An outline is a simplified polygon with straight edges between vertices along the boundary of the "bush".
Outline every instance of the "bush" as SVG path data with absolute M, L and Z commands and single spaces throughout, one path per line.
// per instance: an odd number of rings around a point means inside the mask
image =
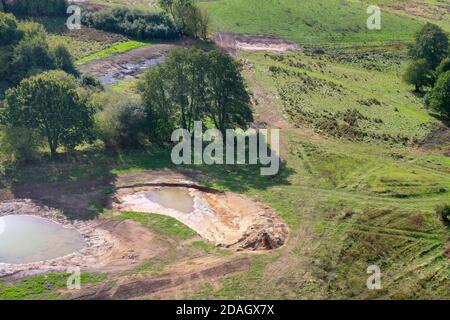
M 450 57 L 446 57 L 448 58 L 443 59 L 440 64 L 436 70 L 437 75 L 439 75 L 448 71 L 450 71 Z
M 22 37 L 22 32 L 18 28 L 18 23 L 16 19 L 12 14 L 8 14 L 0 12 L 0 46 L 5 46 L 16 42 Z
M 49 47 L 45 30 L 42 25 L 32 22 L 26 22 L 19 25 L 22 38 L 15 46 L 10 46 L 7 54 L 0 54 L 0 60 L 5 61 L 6 65 L 0 68 L 0 79 L 7 80 L 15 84 L 19 83 L 24 78 L 34 75 L 43 71 L 58 69 L 62 70 L 74 76 L 79 76 L 73 61 L 73 58 L 65 46 L 59 45 L 52 49 Z
M 115 8 L 98 11 L 92 11 L 85 13 L 82 17 L 82 23 L 90 27 L 107 31 L 123 34 L 136 39 L 153 39 L 157 38 L 162 39 L 172 39 L 177 38 L 179 34 L 175 26 L 168 16 L 162 13 L 147 13 L 137 10 L 125 8 Z
M 410 55 L 415 59 L 425 59 L 434 70 L 440 63 L 444 57 L 448 54 L 449 48 L 448 36 L 441 28 L 431 23 L 427 23 L 417 34 L 415 44 L 411 47 L 410 51 Z
M 22 80 L 19 85 L 6 91 L 5 100 L 4 123 L 9 126 L 17 128 L 21 128 L 25 127 L 38 130 L 45 136 L 52 155 L 56 156 L 58 146 L 63 146 L 68 150 L 73 150 L 76 146 L 85 141 L 90 137 L 92 123 L 92 110 L 83 97 L 79 94 L 75 78 L 62 71 L 48 71 L 32 77 Z
M 99 95 L 95 103 L 98 107 L 99 111 L 95 116 L 95 132 L 97 137 L 104 143 L 107 148 L 135 148 L 143 146 L 146 141 L 146 114 L 141 104 L 124 96 L 109 92 Z
M 89 74 L 83 74 L 81 77 L 81 84 L 84 88 L 85 87 L 92 89 L 98 89 L 102 90 L 103 88 L 103 87 L 100 81 L 93 76 Z
M 15 15 L 36 16 L 56 16 L 65 15 L 68 5 L 68 0 L 15 0 L 13 1 L 5 2 L 5 10 L 14 13 Z
M 207 39 L 210 22 L 210 17 L 206 11 L 196 7 L 193 0 L 160 0 L 159 3 L 160 7 L 167 13 L 171 15 L 176 25 L 180 32 L 188 36 L 195 37 L 193 38 Z
M 73 75 L 78 76 L 78 71 L 76 70 L 72 55 L 70 53 L 64 45 L 60 44 L 53 49 L 51 50 L 52 60 L 53 58 L 55 68 L 58 69 L 65 71 L 65 72 Z
M 38 154 L 38 148 L 42 146 L 44 141 L 42 136 L 38 130 L 30 129 L 25 127 L 21 127 L 1 126 L 0 139 L 1 150 L 7 161 L 15 162 L 16 161 L 29 161 L 37 158 Z
M 430 103 L 433 108 L 441 113 L 445 117 L 450 117 L 450 70 L 440 75 L 431 93 Z
M 434 81 L 433 76 L 432 70 L 430 66 L 425 59 L 421 59 L 412 62 L 409 64 L 403 77 L 404 81 L 415 86 L 415 91 L 420 92 L 422 87 L 425 86 L 432 85 Z
M 45 39 L 38 37 L 33 37 L 35 38 L 21 40 L 14 49 L 12 57 L 10 72 L 11 76 L 10 80 L 15 84 L 16 84 L 25 78 L 36 74 L 46 70 L 54 69 L 55 67 L 54 61 L 49 48 L 48 44 Z
M 436 208 L 436 212 L 440 218 L 441 218 L 444 223 L 449 224 L 450 222 L 450 204 L 443 204 L 445 205 L 441 205 Z

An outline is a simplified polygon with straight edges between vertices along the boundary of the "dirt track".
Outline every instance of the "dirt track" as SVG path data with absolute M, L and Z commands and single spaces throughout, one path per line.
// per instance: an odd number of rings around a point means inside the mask
M 173 44 L 156 44 L 132 50 L 122 54 L 118 54 L 107 58 L 94 60 L 82 65 L 78 66 L 79 72 L 90 74 L 99 78 L 104 85 L 112 85 L 128 77 L 132 77 L 142 72 L 151 65 L 155 65 L 163 62 L 170 50 L 177 46 Z
M 248 51 L 280 52 L 297 51 L 301 49 L 301 48 L 298 44 L 292 41 L 271 36 L 257 35 L 243 35 L 227 32 L 219 32 L 215 34 L 214 40 L 218 46 L 227 51 L 234 54 L 237 50 Z

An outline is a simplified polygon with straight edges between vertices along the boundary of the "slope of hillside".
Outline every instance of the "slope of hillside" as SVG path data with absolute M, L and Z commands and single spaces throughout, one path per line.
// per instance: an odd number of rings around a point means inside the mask
M 410 41 L 420 26 L 419 22 L 409 17 L 396 15 L 389 12 L 382 12 L 382 31 L 367 31 L 366 22 L 369 16 L 366 12 L 368 6 L 359 2 L 335 0 L 307 0 L 303 1 L 291 0 L 267 0 L 263 1 L 257 0 L 220 0 L 216 1 L 200 2 L 200 6 L 207 9 L 211 15 L 215 30 L 236 32 L 238 33 L 272 35 L 286 38 L 302 44 L 337 44 L 358 43 L 362 44 L 382 42 Z

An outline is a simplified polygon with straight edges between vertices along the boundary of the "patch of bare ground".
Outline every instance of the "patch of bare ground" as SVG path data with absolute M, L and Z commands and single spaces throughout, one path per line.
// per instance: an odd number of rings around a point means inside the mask
M 117 189 L 112 198 L 111 208 L 115 211 L 129 211 L 155 213 L 170 216 L 180 221 L 195 231 L 202 237 L 218 246 L 230 248 L 237 250 L 265 250 L 278 248 L 284 245 L 288 232 L 287 226 L 271 208 L 242 195 L 229 192 L 221 192 L 198 186 L 193 182 L 176 180 L 168 180 L 166 176 L 164 181 L 150 183 L 124 187 Z M 193 200 L 193 206 L 190 212 L 182 212 L 174 208 L 169 208 L 151 200 L 149 195 L 160 190 L 177 190 L 179 189 L 187 191 Z
M 170 268 L 168 273 L 159 276 L 136 280 L 129 279 L 126 277 L 118 278 L 115 284 L 108 283 L 97 286 L 86 287 L 69 298 L 76 300 L 103 299 L 146 299 L 164 296 L 176 296 L 178 292 L 188 290 L 197 283 L 213 280 L 227 275 L 245 271 L 250 267 L 250 260 L 248 257 L 232 258 L 215 258 L 207 257 L 194 260 L 184 261 L 174 265 Z
M 398 3 L 387 6 L 392 10 L 396 11 L 410 15 L 432 20 L 442 20 L 444 16 L 450 12 L 450 5 L 442 3 L 434 5 L 430 4 L 416 2 L 414 1 L 405 0 Z
M 246 51 L 281 52 L 296 51 L 301 50 L 301 47 L 296 43 L 292 41 L 267 35 L 244 35 L 228 32 L 219 32 L 215 34 L 214 39 L 215 43 L 221 48 L 234 55 L 238 50 Z
M 420 146 L 425 149 L 435 149 L 442 150 L 446 156 L 450 157 L 450 128 L 444 125 L 441 125 L 434 130 L 421 142 Z
M 44 206 L 32 200 L 14 200 L 0 203 L 0 215 L 23 214 L 38 216 L 52 220 L 63 225 L 67 228 L 76 229 L 82 234 L 88 244 L 81 250 L 60 258 L 47 261 L 40 261 L 24 264 L 0 264 L 0 277 L 4 280 L 12 280 L 21 278 L 25 276 L 52 271 L 59 271 L 63 272 L 70 266 L 79 266 L 83 272 L 97 272 L 115 274 L 122 271 L 129 270 L 146 260 L 159 256 L 164 256 L 171 247 L 170 241 L 157 235 L 139 223 L 131 220 L 124 221 L 104 219 L 97 219 L 86 221 L 75 220 L 69 221 L 55 209 Z

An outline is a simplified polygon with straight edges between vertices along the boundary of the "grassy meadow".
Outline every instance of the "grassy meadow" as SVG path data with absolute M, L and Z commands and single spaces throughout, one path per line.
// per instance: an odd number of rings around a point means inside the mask
M 439 141 L 437 148 L 428 146 L 427 139 L 442 123 L 438 116 L 424 105 L 424 98 L 403 82 L 402 77 L 408 59 L 406 46 L 426 20 L 435 22 L 450 32 L 450 13 L 439 6 L 450 6 L 450 1 L 425 0 L 413 2 L 422 9 L 413 11 L 407 1 L 391 0 L 377 1 L 383 10 L 381 31 L 366 31 L 366 0 L 217 0 L 197 3 L 210 13 L 213 30 L 284 37 L 305 46 L 303 51 L 286 53 L 238 52 L 235 58 L 244 62 L 243 75 L 255 101 L 254 108 L 256 120 L 265 121 L 261 114 L 268 110 L 276 113 L 289 124 L 281 130 L 281 172 L 275 177 L 260 177 L 258 167 L 249 165 L 183 166 L 186 170 L 199 170 L 205 178 L 199 181 L 204 185 L 245 194 L 273 207 L 289 226 L 289 240 L 285 246 L 274 251 L 257 253 L 236 253 L 216 248 L 200 239 L 193 231 L 175 220 L 159 216 L 128 212 L 113 218 L 135 220 L 161 236 L 167 237 L 173 248 L 169 256 L 146 262 L 132 270 L 132 276 L 150 276 L 163 273 L 179 260 L 211 255 L 236 257 L 246 255 L 252 260 L 249 271 L 223 277 L 214 282 L 203 281 L 181 296 L 190 299 L 449 299 L 450 270 L 449 261 L 449 227 L 443 223 L 435 212 L 438 205 L 450 203 L 450 157 L 444 154 L 450 145 L 450 141 Z M 153 148 L 137 151 L 106 151 L 95 144 L 77 151 L 76 156 L 51 160 L 45 159 L 4 167 L 0 182 L 3 192 L 14 192 L 15 187 L 29 183 L 38 186 L 52 186 L 62 182 L 70 192 L 81 192 L 69 184 L 108 178 L 112 180 L 125 174 L 168 168 L 177 169 L 170 161 L 170 150 Z M 66 41 L 79 64 L 148 45 L 138 41 L 108 37 L 109 41 L 62 34 L 48 27 L 54 41 Z M 18 298 L 60 299 L 61 278 L 53 273 L 46 281 L 43 276 L 31 277 L 15 285 L 0 283 L 0 299 Z M 382 290 L 368 290 L 366 285 L 368 265 L 381 267 Z M 154 0 L 94 0 L 110 6 L 124 4 L 139 8 L 154 5 Z M 113 90 L 136 96 L 136 79 L 115 84 Z M 111 216 L 100 202 L 92 202 L 99 215 Z M 106 276 L 87 275 L 87 281 L 95 283 Z M 176 255 L 179 242 L 189 247 L 180 255 Z M 313 53 L 315 47 L 326 47 L 324 54 Z

